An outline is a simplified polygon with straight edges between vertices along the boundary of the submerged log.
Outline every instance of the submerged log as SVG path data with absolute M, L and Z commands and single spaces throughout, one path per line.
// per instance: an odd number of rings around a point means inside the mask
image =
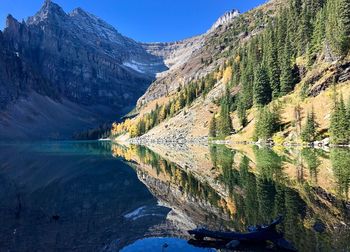
M 269 241 L 273 243 L 277 247 L 284 250 L 291 251 L 296 251 L 296 250 L 291 243 L 283 238 L 283 234 L 276 231 L 276 226 L 282 222 L 282 218 L 281 216 L 268 225 L 261 225 L 250 227 L 248 227 L 248 233 L 230 232 L 213 231 L 203 228 L 199 228 L 192 230 L 187 231 L 191 235 L 193 235 L 196 240 L 192 240 L 192 243 L 203 244 L 201 245 L 207 244 L 222 246 L 224 243 L 226 248 L 233 248 L 239 246 L 242 244 L 262 244 L 266 245 L 266 242 Z M 211 241 L 203 240 L 210 237 Z
M 279 239 L 284 236 L 276 231 L 276 225 L 280 224 L 282 220 L 282 217 L 280 217 L 275 220 L 269 225 L 265 226 L 264 225 L 260 226 L 250 227 L 248 228 L 249 232 L 248 233 L 230 232 L 213 231 L 203 228 L 199 228 L 192 230 L 188 231 L 190 235 L 193 235 L 197 240 L 201 240 L 205 238 L 209 238 L 230 241 L 234 240 L 243 241 L 257 241 L 255 242 L 270 240 L 270 241 Z
M 275 240 L 280 238 L 284 236 L 278 233 L 274 230 L 266 229 L 259 230 L 247 233 L 229 232 L 227 232 L 213 231 L 202 228 L 198 229 L 197 229 L 189 231 L 189 234 L 194 236 L 197 240 L 201 240 L 205 238 L 209 238 L 227 241 L 237 240 L 240 241 L 252 241 L 256 242 L 270 240 Z

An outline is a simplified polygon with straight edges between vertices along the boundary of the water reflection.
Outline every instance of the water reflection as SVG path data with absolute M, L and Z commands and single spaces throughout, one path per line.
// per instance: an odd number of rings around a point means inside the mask
M 221 145 L 207 148 L 200 148 L 196 146 L 184 146 L 177 148 L 170 146 L 152 146 L 148 149 L 140 146 L 131 146 L 127 148 L 121 148 L 115 144 L 113 151 L 116 156 L 122 156 L 132 162 L 141 180 L 155 196 L 193 225 L 204 225 L 210 228 L 226 229 L 244 231 L 247 225 L 266 223 L 280 214 L 286 216 L 283 225 L 279 227 L 300 251 L 350 251 L 349 241 L 350 210 L 349 193 L 350 169 L 349 151 L 344 149 L 335 149 L 328 152 L 322 150 L 308 149 L 273 150 L 268 148 L 250 147 L 234 150 Z
M 333 149 L 329 151 L 310 149 L 274 149 L 244 146 L 236 149 L 230 149 L 224 146 L 164 146 L 154 145 L 147 148 L 139 146 L 121 146 L 104 142 L 51 142 L 26 144 L 0 144 L 0 250 L 13 251 L 117 251 L 123 248 L 127 251 L 142 250 L 145 244 L 154 251 L 163 251 L 167 242 L 167 251 L 180 249 L 199 251 L 183 242 L 189 238 L 186 231 L 197 226 L 205 226 L 212 229 L 244 231 L 248 225 L 267 223 L 281 213 L 285 217 L 284 223 L 279 227 L 300 251 L 349 251 L 350 219 L 349 185 L 350 181 L 350 154 L 348 149 Z
M 335 178 L 337 186 L 337 194 L 341 197 L 343 197 L 349 200 L 349 196 L 350 174 L 350 154 L 348 150 L 344 149 L 333 149 L 331 152 L 330 157 Z
M 140 182 L 132 169 L 122 162 L 113 158 L 110 151 L 111 146 L 105 143 L 68 143 L 4 144 L 0 144 L 0 251 L 97 251 L 113 247 L 115 251 L 136 240 L 145 236 L 149 228 L 164 222 L 169 209 L 158 205 L 157 199 L 152 196 L 144 185 Z M 141 207 L 146 210 L 142 213 L 147 217 L 134 219 L 125 217 Z

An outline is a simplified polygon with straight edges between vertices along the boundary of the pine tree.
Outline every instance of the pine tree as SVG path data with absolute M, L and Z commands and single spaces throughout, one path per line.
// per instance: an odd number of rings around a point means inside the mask
M 209 129 L 209 136 L 212 137 L 216 137 L 217 135 L 216 119 L 215 114 L 214 114 L 210 122 Z
M 268 34 L 266 43 L 268 46 L 267 58 L 268 72 L 270 81 L 270 85 L 272 90 L 272 98 L 275 99 L 279 97 L 280 93 L 280 71 L 278 59 L 278 54 L 275 36 L 274 31 L 272 26 L 269 26 L 269 34 Z
M 340 36 L 339 34 L 340 40 L 340 44 L 341 52 L 345 55 L 349 52 L 350 48 L 350 0 L 340 0 L 339 6 L 340 14 Z
M 348 144 L 349 142 L 349 131 L 350 125 L 348 120 L 348 116 L 343 97 L 341 97 L 340 100 L 335 103 L 332 115 L 331 114 L 331 119 L 329 131 L 330 131 L 331 142 L 334 144 Z
M 161 106 L 158 118 L 159 118 L 160 122 L 164 121 L 166 118 L 168 113 L 167 112 L 167 108 L 164 104 L 163 106 Z
M 268 75 L 267 74 L 266 70 L 262 65 L 258 70 L 255 77 L 254 90 L 254 101 L 255 105 L 260 106 L 262 106 L 268 104 L 271 100 L 271 89 Z
M 313 142 L 316 140 L 317 130 L 317 124 L 316 122 L 314 110 L 312 108 L 312 110 L 309 114 L 308 112 L 306 123 L 303 128 L 301 133 L 301 137 L 304 142 Z
M 327 41 L 330 45 L 332 50 L 339 56 L 343 56 L 347 54 L 350 48 L 350 39 L 349 41 L 350 33 L 350 0 L 332 0 L 327 2 L 327 12 L 326 35 Z
M 232 122 L 230 115 L 229 105 L 226 102 L 222 101 L 221 103 L 221 107 L 218 125 L 218 135 L 221 137 L 225 137 L 230 135 L 233 129 Z
M 237 109 L 237 113 L 239 120 L 241 126 L 244 127 L 247 125 L 248 121 L 247 116 L 246 107 L 244 103 L 245 102 L 241 100 L 241 98 L 240 97 L 238 102 Z
M 285 46 L 287 35 L 288 29 L 286 16 L 288 15 L 286 10 L 285 8 L 281 10 L 280 9 L 280 14 L 277 18 L 276 38 L 277 40 L 277 48 L 278 52 L 283 52 L 285 48 Z M 279 63 L 281 64 L 283 61 L 282 53 L 279 53 Z
M 300 27 L 299 25 L 297 33 L 298 32 L 297 36 L 298 42 L 297 40 L 298 46 L 298 53 L 299 55 L 303 55 L 306 51 L 309 45 L 312 36 L 312 32 L 311 17 L 306 5 L 304 5 L 302 15 L 300 16 L 301 20 Z
M 259 113 L 257 119 L 255 123 L 255 130 L 254 137 L 256 140 L 260 139 L 264 140 L 268 140 L 278 129 L 279 125 L 279 118 L 278 111 L 274 109 L 274 112 L 272 112 L 266 107 L 259 109 Z
M 281 66 L 281 77 L 280 81 L 281 85 L 281 94 L 282 96 L 287 94 L 292 91 L 294 87 L 293 74 L 293 70 L 291 66 L 291 56 L 289 39 L 287 37 L 287 41 L 284 48 L 282 61 Z
M 180 96 L 179 97 L 179 102 L 180 108 L 181 108 L 185 107 L 186 103 L 186 100 L 183 93 L 181 92 Z
M 324 46 L 325 32 L 325 13 L 324 9 L 320 9 L 322 10 L 319 10 L 316 16 L 316 19 L 314 23 L 314 28 L 308 52 L 308 65 L 311 66 L 314 62 L 315 59 L 315 55 L 321 51 L 323 46 Z

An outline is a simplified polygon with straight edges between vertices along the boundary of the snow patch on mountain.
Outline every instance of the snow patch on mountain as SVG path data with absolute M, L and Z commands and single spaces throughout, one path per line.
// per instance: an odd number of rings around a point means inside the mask
M 132 62 L 124 62 L 123 65 L 132 69 L 140 73 L 145 73 L 145 72 L 142 68 L 141 64 L 134 61 L 130 61 Z

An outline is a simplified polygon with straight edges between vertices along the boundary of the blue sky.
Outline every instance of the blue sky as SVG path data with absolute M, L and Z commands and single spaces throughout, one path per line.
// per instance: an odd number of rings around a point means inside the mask
M 67 12 L 69 12 L 76 7 L 80 7 L 100 17 L 117 28 L 119 32 L 136 40 L 145 42 L 166 41 L 174 41 L 200 34 L 206 31 L 216 20 L 220 16 L 225 12 L 232 9 L 237 9 L 244 12 L 267 1 L 265 0 L 53 0 L 57 3 Z M 36 13 L 40 8 L 44 0 L 0 0 L 0 30 L 4 28 L 6 15 L 10 13 L 16 18 L 20 20 Z

